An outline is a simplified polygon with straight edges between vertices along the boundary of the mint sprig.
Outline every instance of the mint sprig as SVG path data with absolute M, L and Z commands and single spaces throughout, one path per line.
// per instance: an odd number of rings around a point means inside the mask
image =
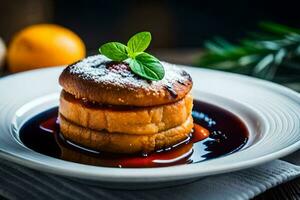
M 130 38 L 127 44 L 128 49 L 128 53 L 132 56 L 134 57 L 134 54 L 137 53 L 145 51 L 148 47 L 151 41 L 151 36 L 150 32 L 141 32 L 136 34 Z
M 128 63 L 132 71 L 136 74 L 146 79 L 154 81 L 162 80 L 165 74 L 164 68 L 160 62 L 157 58 L 145 52 L 144 52 L 148 47 L 151 41 L 151 32 L 140 32 L 131 37 L 127 43 L 127 46 L 121 43 L 117 42 L 110 42 L 102 45 L 99 49 L 100 53 L 114 61 L 123 61 Z
M 116 42 L 110 42 L 101 46 L 100 50 L 102 54 L 111 59 L 111 60 L 118 61 L 122 61 L 128 58 L 127 51 L 127 46 L 124 45 L 120 43 Z

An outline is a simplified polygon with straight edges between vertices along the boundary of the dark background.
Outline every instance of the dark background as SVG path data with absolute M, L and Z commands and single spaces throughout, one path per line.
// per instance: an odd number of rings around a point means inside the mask
M 69 28 L 76 32 L 84 41 L 89 51 L 95 51 L 102 43 L 113 40 L 124 42 L 134 33 L 144 30 L 150 31 L 153 36 L 153 41 L 150 48 L 199 48 L 204 40 L 208 39 L 214 36 L 223 36 L 231 40 L 235 40 L 244 35 L 246 31 L 255 30 L 258 22 L 264 20 L 282 23 L 300 28 L 300 18 L 299 1 L 295 1 L 287 0 L 283 1 L 243 0 L 219 1 L 215 0 L 195 1 L 187 0 L 182 1 L 160 0 L 147 1 L 129 0 L 125 1 L 117 0 L 113 0 L 109 1 L 105 0 L 35 0 L 0 0 L 0 10 L 1 14 L 0 25 L 0 35 L 8 42 L 16 31 L 30 24 L 39 23 L 56 23 Z
M 139 1 L 135 0 L 127 1 L 95 1 L 78 1 L 70 7 L 71 1 L 55 1 L 54 8 L 54 21 L 69 27 L 79 33 L 84 39 L 88 47 L 93 48 L 97 48 L 101 42 L 109 40 L 117 40 L 126 41 L 129 36 L 133 33 L 143 30 L 147 30 L 151 31 L 154 37 L 153 46 L 158 47 L 197 47 L 201 45 L 202 41 L 216 35 L 220 35 L 232 39 L 239 37 L 247 30 L 255 29 L 257 22 L 261 20 L 270 20 L 283 23 L 290 25 L 298 26 L 300 22 L 299 8 L 296 1 L 281 1 L 276 4 L 276 1 L 248 0 L 220 1 L 213 0 L 199 1 L 192 1 L 188 0 L 182 1 Z

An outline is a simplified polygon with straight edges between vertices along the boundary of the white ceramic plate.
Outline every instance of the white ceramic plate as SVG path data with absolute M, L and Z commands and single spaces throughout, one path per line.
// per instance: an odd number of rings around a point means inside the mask
M 100 184 L 111 187 L 149 187 L 173 184 L 179 184 L 196 178 L 248 168 L 286 155 L 300 148 L 300 95 L 284 87 L 268 82 L 239 75 L 195 68 L 184 67 L 192 76 L 194 83 L 193 92 L 194 98 L 220 106 L 238 115 L 245 123 L 250 133 L 249 140 L 243 149 L 235 153 L 222 157 L 199 163 L 160 168 L 126 169 L 90 166 L 61 160 L 46 156 L 33 151 L 24 146 L 20 140 L 18 133 L 21 127 L 28 119 L 41 112 L 58 105 L 58 96 L 61 89 L 58 84 L 58 77 L 63 68 L 52 68 L 21 73 L 0 79 L 0 156 L 15 162 L 35 169 L 60 175 L 91 183 Z

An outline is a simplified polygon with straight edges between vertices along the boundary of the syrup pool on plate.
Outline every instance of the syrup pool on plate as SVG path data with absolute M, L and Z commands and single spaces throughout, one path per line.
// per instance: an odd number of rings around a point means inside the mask
M 233 153 L 241 149 L 246 143 L 248 139 L 248 132 L 246 127 L 242 121 L 235 115 L 228 111 L 208 103 L 195 100 L 193 110 L 194 128 L 188 139 L 167 149 L 162 149 L 147 155 L 139 154 L 129 155 L 101 152 L 96 151 L 82 147 L 64 139 L 59 130 L 59 123 L 57 117 L 58 111 L 57 107 L 43 112 L 26 122 L 20 130 L 20 137 L 25 146 L 39 153 L 56 158 L 68 161 L 90 165 L 110 167 L 139 168 L 144 167 L 163 167 L 184 164 L 191 164 L 215 158 Z

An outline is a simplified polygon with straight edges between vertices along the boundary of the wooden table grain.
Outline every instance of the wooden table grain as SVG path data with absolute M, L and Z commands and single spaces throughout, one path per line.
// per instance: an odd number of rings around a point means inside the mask
M 280 200 L 284 199 L 291 200 L 300 199 L 300 178 L 297 178 L 293 180 L 283 184 L 277 186 L 261 194 L 254 198 L 254 200 Z

